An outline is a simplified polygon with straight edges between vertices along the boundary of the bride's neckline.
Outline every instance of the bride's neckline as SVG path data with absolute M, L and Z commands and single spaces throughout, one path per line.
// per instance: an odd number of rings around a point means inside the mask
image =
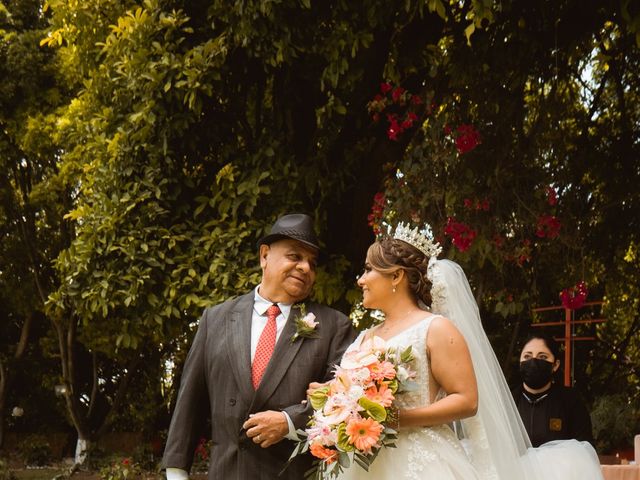
M 364 330 L 360 343 L 361 345 L 370 332 L 371 334 L 371 338 L 376 337 L 381 338 L 383 341 L 388 342 L 393 339 L 409 331 L 422 324 L 426 321 L 438 316 L 440 316 L 436 314 L 430 313 L 427 316 L 417 321 L 408 327 L 402 330 L 387 338 L 375 334 L 374 330 L 377 326 L 365 331 Z

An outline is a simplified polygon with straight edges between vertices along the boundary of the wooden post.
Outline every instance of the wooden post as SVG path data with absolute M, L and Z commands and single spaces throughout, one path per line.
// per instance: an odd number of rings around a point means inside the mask
M 573 340 L 572 338 L 571 309 L 565 308 L 565 338 L 564 342 L 565 346 L 565 353 L 564 386 L 571 386 L 572 381 L 571 377 L 572 355 L 572 346 Z
M 564 342 L 564 386 L 572 386 L 572 368 L 573 364 L 572 357 L 574 347 L 573 343 L 576 341 L 590 341 L 595 340 L 595 337 L 589 336 L 575 336 L 572 331 L 573 325 L 580 324 L 601 323 L 607 320 L 603 318 L 573 319 L 573 310 L 560 306 L 551 306 L 547 307 L 532 308 L 532 312 L 536 313 L 555 310 L 564 310 L 565 314 L 563 321 L 556 321 L 540 323 L 533 323 L 530 327 L 564 326 L 564 337 L 553 337 L 558 341 Z M 583 307 L 589 306 L 602 305 L 603 301 L 594 301 L 590 302 L 586 302 Z

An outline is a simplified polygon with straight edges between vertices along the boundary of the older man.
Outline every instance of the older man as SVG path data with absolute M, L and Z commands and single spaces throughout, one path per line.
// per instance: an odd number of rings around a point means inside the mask
M 310 216 L 292 213 L 278 219 L 267 236 L 258 242 L 262 277 L 260 285 L 250 293 L 205 310 L 185 364 L 179 393 L 169 432 L 163 460 L 168 480 L 186 478 L 192 461 L 198 433 L 210 413 L 212 447 L 208 479 L 275 479 L 283 468 L 294 447 L 295 430 L 306 425 L 310 411 L 304 400 L 309 382 L 326 380 L 355 335 L 346 316 L 336 310 L 307 300 L 315 281 L 317 260 L 320 250 Z M 311 457 L 305 455 L 297 457 L 280 478 L 300 480 L 311 465 Z M 314 313 L 317 325 L 310 335 L 297 335 L 296 320 L 301 319 L 303 313 Z

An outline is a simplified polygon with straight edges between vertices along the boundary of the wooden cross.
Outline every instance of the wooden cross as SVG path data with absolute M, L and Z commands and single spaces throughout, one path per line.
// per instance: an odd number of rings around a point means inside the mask
M 558 341 L 563 341 L 565 349 L 564 352 L 564 386 L 572 386 L 572 380 L 573 366 L 572 362 L 573 352 L 573 341 L 591 341 L 597 339 L 592 336 L 575 336 L 573 333 L 573 326 L 577 324 L 604 323 L 607 319 L 603 318 L 575 319 L 574 314 L 575 310 L 567 308 L 563 306 L 538 307 L 531 310 L 535 313 L 559 310 L 564 310 L 564 320 L 552 322 L 534 323 L 530 326 L 535 327 L 559 326 L 564 325 L 564 337 L 553 337 Z M 588 306 L 602 305 L 603 301 L 594 301 L 590 302 L 585 302 L 581 308 Z

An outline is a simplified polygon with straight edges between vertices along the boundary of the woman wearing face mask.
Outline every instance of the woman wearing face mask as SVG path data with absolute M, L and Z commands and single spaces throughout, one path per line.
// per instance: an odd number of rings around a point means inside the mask
M 573 439 L 594 443 L 589 413 L 573 388 L 563 386 L 554 381 L 554 375 L 560 367 L 560 353 L 558 345 L 551 337 L 538 333 L 528 336 L 520 355 L 520 374 L 523 382 L 512 391 L 515 402 L 533 446 L 537 447 L 552 440 Z

